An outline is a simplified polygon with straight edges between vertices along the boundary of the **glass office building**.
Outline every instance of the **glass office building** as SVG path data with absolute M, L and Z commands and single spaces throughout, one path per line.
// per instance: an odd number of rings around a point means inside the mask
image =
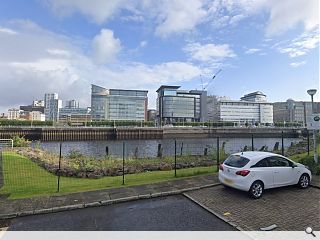
M 147 113 L 148 99 L 147 97 L 148 91 L 142 90 L 133 90 L 111 89 L 107 89 L 96 85 L 92 85 L 91 100 L 91 112 L 92 120 L 111 120 L 109 121 L 118 120 L 145 121 L 147 120 Z
M 170 124 L 178 122 L 203 122 L 207 121 L 207 114 L 206 107 L 207 101 L 206 99 L 207 95 L 206 91 L 201 91 L 193 90 L 189 91 L 179 90 L 180 86 L 161 86 L 157 91 L 158 95 L 157 100 L 157 124 L 162 125 Z
M 44 106 L 45 120 L 48 121 L 52 121 L 57 122 L 59 118 L 59 112 L 62 107 L 62 100 L 59 100 L 58 95 L 57 93 L 46 93 L 44 99 Z

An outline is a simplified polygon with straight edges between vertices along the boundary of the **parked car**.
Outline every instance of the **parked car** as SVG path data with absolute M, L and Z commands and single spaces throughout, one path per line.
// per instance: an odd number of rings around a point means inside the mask
M 219 180 L 224 186 L 235 188 L 243 191 L 247 191 L 252 197 L 257 199 L 261 197 L 265 189 L 273 188 L 297 184 L 300 188 L 306 188 L 309 186 L 312 176 L 310 171 L 307 166 L 293 161 L 281 155 L 268 152 L 250 151 L 246 152 L 241 152 L 230 155 L 219 167 Z

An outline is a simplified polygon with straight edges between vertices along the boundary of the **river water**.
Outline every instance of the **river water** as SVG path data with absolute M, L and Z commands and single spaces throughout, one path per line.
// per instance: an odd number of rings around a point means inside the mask
M 149 157 L 157 157 L 158 153 L 158 149 L 162 148 L 162 156 L 173 156 L 175 153 L 175 139 L 162 139 L 160 140 L 138 140 L 116 141 L 89 141 L 67 142 L 62 142 L 62 155 L 68 155 L 72 151 L 78 151 L 87 156 L 90 156 L 96 158 L 102 158 L 107 155 L 111 155 L 117 157 L 121 157 L 123 153 L 123 144 L 124 146 L 125 157 L 133 157 L 133 156 L 142 158 Z M 205 138 L 201 139 L 176 139 L 176 151 L 178 155 L 200 155 L 214 153 L 217 148 L 217 138 Z M 242 151 L 246 146 L 251 148 L 252 140 L 251 138 L 220 138 L 219 141 L 220 150 L 223 145 L 226 152 L 228 154 Z M 270 152 L 274 149 L 275 145 L 278 145 L 278 149 L 281 150 L 281 138 L 254 138 L 254 149 L 259 150 L 265 145 Z M 32 145 L 54 153 L 59 153 L 59 148 L 60 142 L 34 142 Z M 284 138 L 284 149 L 288 148 L 291 144 L 299 142 L 302 139 L 296 138 Z

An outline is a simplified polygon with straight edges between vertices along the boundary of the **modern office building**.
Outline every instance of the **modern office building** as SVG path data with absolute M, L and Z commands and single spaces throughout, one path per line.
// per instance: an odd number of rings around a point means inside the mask
M 106 120 L 110 121 L 117 120 L 145 121 L 147 120 L 147 116 L 148 96 L 147 98 L 148 91 L 142 90 L 134 90 L 112 89 L 107 89 L 96 85 L 92 85 L 91 100 L 91 112 L 92 120 Z
M 87 108 L 83 108 L 75 107 L 72 104 L 68 106 L 70 107 L 65 107 L 60 109 L 59 114 L 59 123 L 63 124 L 80 125 L 85 125 L 89 122 L 91 121 L 91 117 L 90 110 Z
M 289 99 L 285 102 L 277 102 L 273 103 L 273 108 L 274 122 L 292 122 L 301 123 L 305 126 L 306 123 L 308 118 L 312 113 L 312 103 L 307 101 L 295 101 L 291 99 Z M 314 110 L 316 113 L 320 113 L 320 102 L 314 102 Z
M 183 90 L 179 90 L 180 86 L 168 86 L 162 85 L 157 91 L 158 94 L 157 99 L 157 124 L 163 126 L 161 125 L 171 124 L 179 122 L 207 122 L 207 91 L 190 90 L 192 91 Z
M 59 100 L 58 95 L 57 93 L 46 93 L 45 96 L 44 100 L 45 104 L 45 110 L 44 108 L 45 117 L 47 121 L 52 121 L 57 122 L 59 119 L 59 111 L 61 107 L 62 109 L 62 100 Z
M 208 115 L 210 116 L 209 120 L 214 121 L 231 122 L 239 124 L 239 125 L 247 123 L 252 125 L 257 123 L 258 124 L 273 124 L 273 107 L 272 103 L 268 103 L 267 100 L 266 95 L 259 91 L 250 93 L 243 96 L 240 101 L 238 100 L 232 100 L 225 98 L 209 97 L 210 101 L 208 105 Z
M 20 119 L 20 110 L 15 108 L 12 108 L 8 110 L 8 119 L 11 120 L 15 120 Z

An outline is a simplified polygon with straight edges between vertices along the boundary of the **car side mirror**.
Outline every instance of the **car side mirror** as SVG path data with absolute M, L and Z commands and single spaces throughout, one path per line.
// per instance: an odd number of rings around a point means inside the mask
M 297 165 L 295 164 L 293 164 L 292 167 L 293 168 L 297 167 Z

